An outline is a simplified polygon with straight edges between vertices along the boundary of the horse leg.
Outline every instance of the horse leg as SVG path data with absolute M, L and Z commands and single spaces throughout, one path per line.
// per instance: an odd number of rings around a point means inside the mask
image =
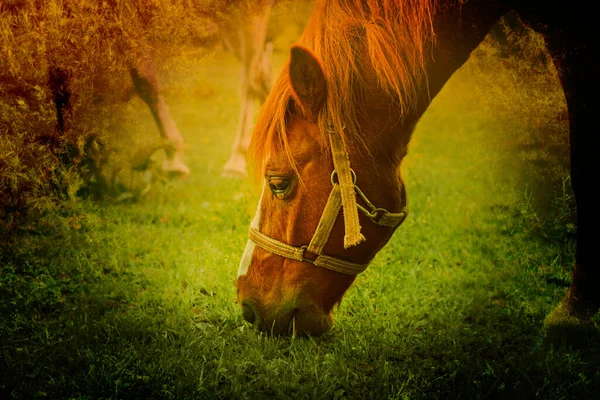
M 233 49 L 235 55 L 239 58 L 242 65 L 241 69 L 240 84 L 241 103 L 240 116 L 236 133 L 230 156 L 224 167 L 222 175 L 226 177 L 243 177 L 247 176 L 246 167 L 246 153 L 251 139 L 257 103 L 262 105 L 270 89 L 271 62 L 272 44 L 265 45 L 268 20 L 274 2 L 270 0 L 262 9 L 260 13 L 248 17 L 248 22 L 236 30 L 238 37 L 227 40 L 231 48 L 233 43 L 237 43 L 239 47 Z
M 247 175 L 246 168 L 246 152 L 248 148 L 251 136 L 255 111 L 255 102 L 250 93 L 250 88 L 248 82 L 248 68 L 243 65 L 241 73 L 241 104 L 236 136 L 233 143 L 230 156 L 224 167 L 222 176 L 227 177 L 244 177 Z
M 184 162 L 184 142 L 175 122 L 171 116 L 167 105 L 163 97 L 160 92 L 160 87 L 155 72 L 146 63 L 146 66 L 136 66 L 130 68 L 130 74 L 135 88 L 138 94 L 148 106 L 158 127 L 161 137 L 169 143 L 165 147 L 166 157 L 162 167 L 169 175 L 182 177 L 184 178 L 190 176 L 190 170 Z
M 64 144 L 64 136 L 67 129 L 66 124 L 70 120 L 71 108 L 69 82 L 69 74 L 65 69 L 52 65 L 49 69 L 49 75 L 48 79 L 50 90 L 52 94 L 54 104 L 56 108 L 57 128 L 57 134 L 52 136 L 49 141 L 53 152 L 56 154 L 64 165 L 69 165 L 71 162 L 69 151 L 65 151 Z
M 261 106 L 265 101 L 271 89 L 271 73 L 272 69 L 271 60 L 273 52 L 273 44 L 269 42 L 265 44 L 264 50 L 261 54 L 261 58 L 257 60 L 258 64 L 255 68 L 255 72 L 253 75 L 255 88 L 254 89 L 255 97 Z
M 243 66 L 241 74 L 241 107 L 236 136 L 233 144 L 230 157 L 226 164 L 222 175 L 226 177 L 246 177 L 246 154 L 251 138 L 254 122 L 254 118 L 256 110 L 256 106 L 263 104 L 270 90 L 271 85 L 270 80 L 272 45 L 268 44 L 265 51 L 260 54 L 255 60 L 250 66 Z
M 578 331 L 597 332 L 591 319 L 600 310 L 600 270 L 596 253 L 596 245 L 593 241 L 600 223 L 600 212 L 594 202 L 594 183 L 590 178 L 592 171 L 597 170 L 597 164 L 591 150 L 596 148 L 592 138 L 597 134 L 597 112 L 600 108 L 600 85 L 598 78 L 600 71 L 600 63 L 597 58 L 599 46 L 594 43 L 593 35 L 580 34 L 579 30 L 563 29 L 559 35 L 548 35 L 547 40 L 548 48 L 555 59 L 560 62 L 558 66 L 569 112 L 570 143 L 571 155 L 571 181 L 575 197 L 577 210 L 577 231 L 576 262 L 569 291 L 559 306 L 554 309 L 545 320 L 549 331 L 559 332 L 562 336 L 569 331 Z

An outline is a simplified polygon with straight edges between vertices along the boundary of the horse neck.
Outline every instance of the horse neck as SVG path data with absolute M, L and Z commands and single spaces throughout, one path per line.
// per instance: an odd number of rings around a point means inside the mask
M 380 115 L 387 115 L 386 119 L 375 122 L 376 128 L 371 130 L 373 137 L 366 140 L 374 145 L 375 158 L 388 158 L 392 164 L 392 168 L 397 168 L 405 154 L 413 129 L 434 98 L 453 74 L 457 70 L 466 62 L 472 52 L 481 42 L 491 27 L 509 9 L 505 1 L 491 1 L 484 4 L 477 2 L 465 2 L 459 6 L 455 0 L 449 1 L 440 1 L 433 23 L 436 36 L 436 40 L 429 59 L 426 64 L 425 77 L 420 84 L 419 94 L 416 100 L 416 106 L 407 113 L 401 115 L 390 106 L 385 114 L 382 103 L 393 104 L 392 100 L 383 93 L 371 92 L 366 101 L 375 104 L 379 103 Z M 371 110 L 367 110 L 365 115 L 372 114 Z
M 508 2 L 504 0 L 492 0 L 484 3 L 480 2 L 467 1 L 458 6 L 455 1 L 442 1 L 434 20 L 434 27 L 436 35 L 436 42 L 431 57 L 427 66 L 427 84 L 428 90 L 423 90 L 419 106 L 420 117 L 434 98 L 453 74 L 457 70 L 466 62 L 473 50 L 481 43 L 493 24 L 497 22 L 509 9 Z

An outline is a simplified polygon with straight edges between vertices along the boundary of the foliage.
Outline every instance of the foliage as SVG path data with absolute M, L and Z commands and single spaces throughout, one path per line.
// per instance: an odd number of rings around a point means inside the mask
M 166 61 L 174 57 L 202 58 L 215 33 L 211 29 L 219 13 L 231 6 L 230 1 L 218 0 L 194 1 L 48 0 L 11 0 L 0 3 L 0 186 L 2 193 L 0 200 L 0 231 L 12 229 L 26 223 L 21 218 L 34 219 L 41 214 L 64 208 L 63 200 L 75 202 L 75 194 L 87 194 L 95 197 L 116 196 L 126 190 L 124 179 L 130 184 L 134 154 L 130 149 L 158 148 L 161 144 L 157 134 L 150 136 L 124 131 L 119 127 L 135 114 L 131 104 L 125 104 L 132 90 L 128 72 L 129 67 L 152 63 L 160 72 L 167 67 Z M 60 85 L 60 92 L 68 96 L 64 132 L 58 126 L 54 92 L 51 85 Z M 146 107 L 141 103 L 136 103 L 136 107 Z M 168 64 L 172 70 L 177 64 Z

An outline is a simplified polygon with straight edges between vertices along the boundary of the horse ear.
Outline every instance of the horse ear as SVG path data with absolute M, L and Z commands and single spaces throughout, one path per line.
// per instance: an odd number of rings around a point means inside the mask
M 304 47 L 295 45 L 291 49 L 291 53 L 289 71 L 290 80 L 294 93 L 294 97 L 307 118 L 316 119 L 321 108 L 325 101 L 327 93 L 327 84 L 324 72 L 318 59 L 312 52 Z

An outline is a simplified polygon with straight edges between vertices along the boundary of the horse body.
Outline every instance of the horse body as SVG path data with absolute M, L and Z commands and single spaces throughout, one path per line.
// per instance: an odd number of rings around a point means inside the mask
M 305 31 L 291 52 L 290 58 L 259 115 L 251 146 L 260 173 L 265 175 L 265 187 L 251 228 L 262 236 L 251 236 L 241 261 L 237 279 L 238 298 L 245 318 L 259 329 L 276 333 L 294 332 L 317 334 L 327 331 L 333 325 L 332 310 L 355 279 L 355 275 L 340 272 L 318 261 L 319 256 L 332 257 L 345 263 L 367 264 L 388 241 L 401 220 L 394 226 L 377 225 L 377 218 L 358 216 L 355 194 L 360 189 L 377 209 L 398 214 L 406 207 L 406 193 L 399 170 L 413 129 L 435 96 L 483 39 L 493 24 L 510 9 L 515 10 L 523 21 L 545 36 L 548 49 L 559 68 L 569 110 L 571 145 L 572 180 L 578 211 L 577 259 L 570 291 L 562 304 L 570 316 L 588 320 L 600 308 L 600 273 L 593 263 L 592 247 L 587 244 L 599 216 L 591 206 L 592 193 L 584 174 L 594 166 L 584 151 L 591 148 L 591 134 L 583 131 L 592 125 L 598 90 L 598 45 L 593 43 L 591 32 L 593 24 L 581 9 L 530 2 L 490 1 L 486 2 L 333 0 L 317 1 Z M 326 216 L 336 184 L 342 192 L 345 186 L 351 189 L 341 199 L 341 211 Z M 318 226 L 330 223 L 332 227 L 318 255 L 307 250 L 322 230 Z M 334 169 L 339 177 L 337 182 L 331 175 Z M 356 186 L 352 181 L 352 170 L 356 178 Z

